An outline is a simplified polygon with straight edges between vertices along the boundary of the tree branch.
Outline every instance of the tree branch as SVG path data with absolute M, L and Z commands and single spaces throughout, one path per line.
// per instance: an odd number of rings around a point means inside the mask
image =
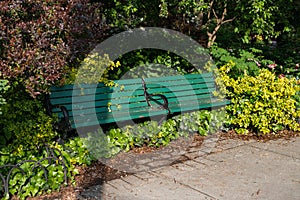
M 236 17 L 222 21 L 221 25 L 222 25 L 229 22 L 234 21 Z
M 233 21 L 235 18 L 236 17 L 229 19 L 225 20 L 225 18 L 227 14 L 227 3 L 225 3 L 223 11 L 221 17 L 218 17 L 217 13 L 215 11 L 212 7 L 214 1 L 212 0 L 209 5 L 211 6 L 211 10 L 210 12 L 209 10 L 208 15 L 207 30 L 207 34 L 209 41 L 207 45 L 207 47 L 210 47 L 214 42 L 216 38 L 216 35 L 221 26 L 226 23 Z M 211 12 L 212 10 L 213 14 L 217 22 L 217 23 L 212 32 L 209 32 L 208 26 L 211 20 L 210 18 L 211 16 Z
M 211 16 L 211 12 L 214 1 L 215 0 L 212 0 L 209 4 L 210 9 L 208 11 L 208 16 L 207 14 L 208 18 L 207 17 L 208 20 L 207 25 L 211 19 L 210 16 Z

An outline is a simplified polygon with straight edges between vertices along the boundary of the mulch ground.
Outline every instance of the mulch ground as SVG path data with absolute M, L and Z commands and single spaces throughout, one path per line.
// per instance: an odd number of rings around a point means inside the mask
M 94 185 L 99 185 L 103 183 L 111 180 L 120 178 L 131 174 L 131 173 L 120 171 L 116 169 L 112 168 L 108 166 L 102 162 L 96 161 L 91 165 L 87 167 L 78 167 L 81 174 L 75 177 L 76 182 L 76 186 L 69 186 L 61 188 L 60 192 L 55 192 L 37 197 L 27 199 L 34 200 L 55 200 L 59 199 L 66 200 L 73 200 L 78 199 L 78 195 L 85 189 Z M 232 131 L 227 132 L 221 132 L 219 136 L 220 140 L 232 139 L 241 140 L 256 140 L 262 142 L 266 142 L 271 140 L 275 140 L 283 138 L 287 140 L 300 136 L 300 132 L 286 131 L 282 131 L 276 134 L 260 135 L 250 133 L 247 135 L 239 135 Z M 164 147 L 158 148 L 148 147 L 144 146 L 146 147 L 136 148 L 131 150 L 131 153 L 138 155 L 153 153 L 157 151 L 161 151 Z M 193 135 L 192 137 L 193 146 L 201 146 L 202 143 L 205 137 L 197 135 Z M 176 142 L 172 145 L 181 145 L 181 141 Z M 118 159 L 121 160 L 122 158 L 121 154 Z

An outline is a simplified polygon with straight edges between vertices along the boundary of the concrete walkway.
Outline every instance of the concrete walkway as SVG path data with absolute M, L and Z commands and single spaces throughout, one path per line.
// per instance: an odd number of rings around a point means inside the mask
M 201 149 L 194 149 L 187 157 L 196 153 L 198 155 L 179 163 L 162 167 L 149 171 L 139 172 L 133 175 L 110 181 L 102 185 L 94 186 L 86 190 L 80 195 L 80 199 L 101 199 L 106 200 L 110 199 L 125 200 L 185 200 L 218 199 L 231 200 L 236 199 L 240 200 L 245 199 L 264 199 L 277 200 L 300 199 L 300 137 L 289 140 L 279 140 L 266 142 L 246 141 L 228 139 L 221 141 L 217 141 L 205 142 Z

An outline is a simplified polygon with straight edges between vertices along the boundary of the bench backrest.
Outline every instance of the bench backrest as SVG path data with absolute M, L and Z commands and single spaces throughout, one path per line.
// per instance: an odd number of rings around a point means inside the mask
M 96 84 L 66 85 L 62 87 L 51 87 L 50 101 L 53 106 L 58 105 L 66 107 L 69 113 L 72 128 L 90 126 L 109 123 L 143 118 L 168 114 L 168 110 L 163 107 L 164 103 L 163 99 L 159 96 L 154 96 L 148 100 L 152 107 L 149 107 L 145 97 L 144 88 L 142 84 L 142 79 L 128 79 L 124 80 L 115 80 L 115 86 L 111 87 L 106 86 L 102 83 Z M 152 78 L 144 78 L 148 94 L 163 94 L 167 99 L 169 108 L 171 113 L 179 113 L 225 105 L 229 103 L 228 101 L 220 101 L 213 96 L 212 92 L 216 90 L 215 85 L 214 78 L 212 73 L 207 73 L 203 74 L 193 74 Z M 53 113 L 60 113 L 60 109 L 54 109 Z

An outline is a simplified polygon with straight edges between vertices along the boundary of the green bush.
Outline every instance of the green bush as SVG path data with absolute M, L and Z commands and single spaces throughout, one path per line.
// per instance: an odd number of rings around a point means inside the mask
M 298 39 L 289 38 L 280 42 L 278 42 L 277 46 L 270 48 L 269 46 L 265 46 L 261 47 L 261 48 L 264 52 L 265 57 L 276 62 L 277 66 L 274 68 L 274 72 L 279 75 L 283 74 L 286 76 L 291 76 L 295 77 L 300 78 L 300 72 L 299 68 L 300 62 L 300 35 L 299 33 Z
M 226 120 L 225 117 L 224 109 L 220 109 L 213 111 L 202 110 L 175 116 L 172 118 L 167 120 L 160 124 L 156 121 L 148 121 L 131 126 L 129 125 L 122 128 L 113 128 L 106 132 L 105 134 L 100 130 L 94 133 L 89 133 L 87 138 L 84 139 L 84 143 L 91 153 L 94 159 L 101 157 L 108 158 L 113 156 L 122 151 L 128 151 L 133 148 L 145 146 L 158 147 L 168 145 L 171 141 L 181 137 L 185 137 L 191 134 L 197 133 L 204 136 L 217 131 L 224 128 L 223 125 Z
M 251 76 L 246 73 L 245 72 L 244 77 L 239 77 L 235 80 L 228 75 L 237 64 L 233 62 L 230 62 L 220 68 L 220 77 L 217 78 L 217 82 L 222 82 L 225 87 L 220 89 L 231 99 L 231 104 L 227 108 L 230 123 L 237 133 L 247 134 L 249 130 L 259 133 L 265 134 L 285 129 L 288 129 L 296 131 L 300 129 L 298 122 L 300 115 L 300 111 L 297 110 L 295 96 L 299 92 L 300 88 L 294 78 L 290 79 L 286 78 L 279 78 L 272 72 L 266 69 L 259 70 L 259 74 L 256 76 Z
M 263 58 L 262 53 L 262 51 L 258 49 L 252 48 L 248 50 L 240 49 L 242 50 L 232 50 L 234 49 L 228 50 L 224 49 L 217 46 L 213 46 L 211 49 L 211 53 L 217 66 L 220 67 L 226 64 L 230 61 L 234 61 L 235 65 L 233 65 L 228 73 L 229 73 L 230 77 L 234 78 L 243 77 L 245 73 L 249 75 L 254 76 L 258 75 L 259 73 L 260 68 L 265 67 L 269 64 L 273 64 L 273 61 L 268 60 Z
M 25 92 L 22 86 L 15 84 L 5 94 L 6 104 L 1 106 L 3 114 L 0 117 L 0 167 L 1 165 L 0 173 L 6 178 L 9 174 L 9 193 L 4 194 L 4 187 L 0 181 L 0 198 L 4 196 L 7 200 L 10 195 L 16 195 L 22 199 L 59 189 L 64 182 L 74 182 L 74 176 L 78 173 L 75 167 L 77 165 L 89 164 L 91 161 L 88 152 L 83 146 L 78 137 L 68 142 L 63 146 L 57 143 L 58 133 L 53 130 L 53 125 L 57 118 L 46 115 L 45 106 L 43 100 L 38 98 L 34 99 Z M 50 146 L 54 151 L 46 151 L 45 145 Z M 19 168 L 15 168 L 10 172 L 12 165 L 18 164 Z M 67 180 L 65 178 L 65 171 L 66 172 Z M 50 156 L 50 160 L 45 158 Z M 28 162 L 23 162 L 27 160 L 31 160 Z M 3 167 L 5 165 L 9 166 Z
M 23 148 L 35 149 L 39 146 L 41 146 L 45 143 L 53 141 L 54 138 L 59 135 L 53 129 L 53 123 L 55 122 L 55 118 L 53 118 L 47 115 L 44 104 L 38 99 L 33 99 L 26 94 L 24 95 L 14 91 L 10 91 L 15 93 L 15 96 L 7 99 L 7 103 L 2 107 L 3 115 L 0 116 L 0 125 L 1 129 L 0 144 L 1 146 L 10 145 L 16 151 L 23 152 Z
M 119 129 L 114 129 L 116 134 L 120 134 L 121 137 L 123 137 L 122 144 L 120 143 L 117 145 L 111 141 L 111 137 L 107 135 L 106 136 L 100 128 L 97 132 L 92 132 L 88 133 L 88 137 L 87 137 L 83 139 L 83 143 L 90 153 L 90 154 L 93 159 L 104 158 L 108 158 L 112 157 L 118 153 L 122 150 L 120 146 L 127 144 L 128 144 L 127 139 L 125 143 L 124 141 L 125 139 L 123 134 L 119 133 L 118 133 Z
M 1 109 L 2 105 L 3 105 L 7 102 L 6 101 L 3 95 L 4 95 L 4 93 L 8 90 L 10 86 L 8 85 L 8 81 L 6 80 L 1 80 L 0 78 L 0 116 L 2 113 L 2 107 Z
M 178 128 L 180 132 L 189 133 L 198 133 L 199 135 L 206 136 L 209 134 L 215 133 L 219 130 L 225 130 L 226 120 L 226 113 L 224 109 L 219 109 L 211 111 L 205 110 L 196 111 L 191 113 L 188 113 L 174 117 L 175 120 L 178 125 Z
M 143 69 L 137 70 L 134 71 L 135 78 L 139 78 L 144 76 L 151 77 L 155 77 L 160 75 L 165 72 L 159 71 L 163 69 L 161 69 L 156 67 L 152 68 L 149 64 L 156 63 L 154 64 L 164 65 L 168 71 L 164 73 L 171 73 L 173 70 L 181 74 L 185 74 L 196 69 L 187 61 L 183 58 L 173 53 L 162 50 L 154 49 L 143 49 L 139 50 L 136 50 L 123 55 L 117 59 L 122 66 L 111 71 L 109 75 L 109 79 L 115 80 L 120 78 L 127 72 L 137 67 L 142 66 L 147 66 L 145 73 Z
M 1 152 L 0 166 L 20 163 L 19 166 L 24 172 L 23 174 L 20 169 L 16 168 L 11 172 L 9 180 L 9 193 L 5 194 L 2 185 L 0 187 L 0 198 L 9 199 L 11 195 L 15 195 L 21 199 L 25 199 L 28 197 L 40 195 L 47 192 L 48 193 L 55 190 L 59 190 L 63 184 L 75 184 L 75 180 L 74 177 L 79 173 L 76 167 L 78 165 L 89 165 L 92 160 L 87 150 L 84 146 L 80 138 L 75 138 L 68 141 L 63 145 L 53 142 L 48 146 L 52 148 L 52 150 L 47 152 L 45 148 L 41 147 L 38 149 L 33 150 L 27 149 L 23 149 L 24 153 L 19 153 L 19 155 L 15 155 L 9 147 L 2 148 L 0 154 Z M 12 166 L 8 166 L 0 169 L 0 173 L 6 177 L 7 177 Z M 21 164 L 24 160 L 31 160 L 31 162 L 25 162 Z M 48 152 L 53 153 L 52 156 Z M 40 164 L 36 164 L 38 160 Z M 50 159 L 48 159 L 50 155 Z

